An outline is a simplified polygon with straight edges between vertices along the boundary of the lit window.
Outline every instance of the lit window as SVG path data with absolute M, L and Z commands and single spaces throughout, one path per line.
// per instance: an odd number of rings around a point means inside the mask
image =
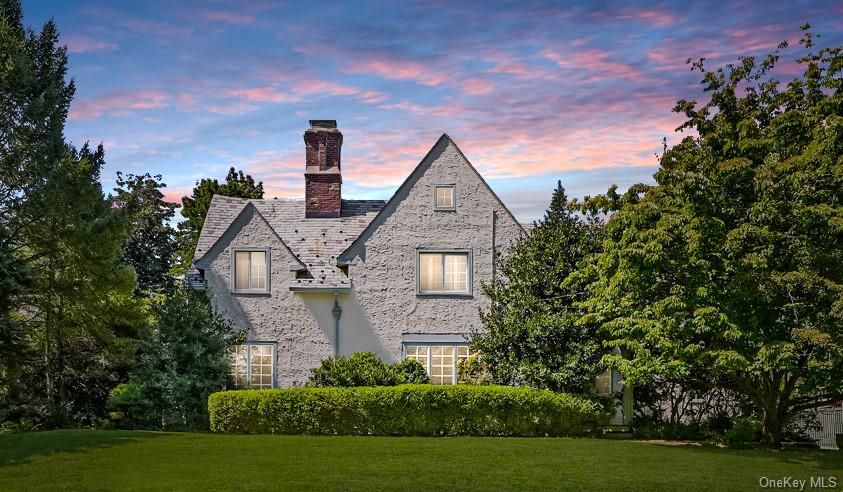
M 274 376 L 274 343 L 250 343 L 232 346 L 229 350 L 230 374 L 234 389 L 253 389 L 272 388 Z
M 419 361 L 425 368 L 430 376 L 432 384 L 438 385 L 449 384 L 456 384 L 458 379 L 458 365 L 460 361 L 465 360 L 470 356 L 475 354 L 468 345 L 451 345 L 435 344 L 431 345 L 417 344 L 407 344 L 405 348 L 406 358 Z
M 234 254 L 235 256 L 233 265 L 234 269 L 233 275 L 234 283 L 233 290 L 237 292 L 250 291 L 268 291 L 267 270 L 268 272 L 268 252 L 264 250 L 256 251 L 251 251 L 237 250 Z
M 434 187 L 435 193 L 435 209 L 440 210 L 455 210 L 455 185 L 438 185 Z
M 607 368 L 602 371 L 595 376 L 595 389 L 597 393 L 602 394 L 609 394 L 613 393 L 613 374 L 612 370 Z
M 469 273 L 470 257 L 468 253 L 437 253 L 419 252 L 419 281 L 418 288 L 420 293 L 438 293 L 442 294 L 455 293 L 470 294 L 470 282 Z

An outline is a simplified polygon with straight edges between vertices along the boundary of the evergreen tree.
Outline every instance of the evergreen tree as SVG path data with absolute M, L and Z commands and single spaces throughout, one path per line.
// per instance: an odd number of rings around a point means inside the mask
M 33 286 L 21 298 L 20 310 L 24 313 L 30 343 L 37 358 L 27 364 L 33 372 L 28 375 L 30 388 L 39 390 L 49 407 L 53 423 L 58 425 L 86 420 L 92 415 L 102 414 L 107 393 L 118 381 L 122 369 L 131 361 L 132 339 L 138 337 L 138 329 L 145 323 L 143 302 L 134 296 L 135 276 L 131 267 L 122 261 L 122 249 L 127 238 L 127 221 L 121 210 L 114 208 L 103 195 L 99 179 L 100 170 L 105 161 L 102 146 L 92 151 L 86 144 L 79 152 L 72 149 L 49 170 L 45 190 L 51 198 L 35 211 L 42 219 L 36 227 L 26 227 L 22 234 L 21 251 L 33 273 Z
M 16 0 L 0 0 L 0 408 L 12 398 L 13 387 L 20 384 L 17 370 L 26 351 L 24 327 L 18 318 L 18 298 L 30 284 L 27 262 L 21 260 L 20 237 L 23 230 L 41 222 L 34 205 L 49 198 L 44 192 L 46 170 L 64 154 L 63 125 L 75 89 L 72 81 L 65 81 L 67 57 L 65 49 L 57 46 L 58 33 L 53 21 L 47 22 L 38 34 L 23 26 L 21 3 Z
M 232 329 L 222 316 L 215 314 L 205 293 L 179 286 L 171 295 L 156 300 L 154 305 L 155 321 L 153 329 L 146 334 L 138 355 L 137 362 L 131 373 L 128 384 L 117 387 L 109 400 L 110 407 L 124 413 L 127 423 L 137 426 L 164 429 L 208 429 L 207 399 L 210 393 L 221 390 L 226 384 L 229 370 L 227 349 L 229 344 L 227 336 Z
M 174 228 L 170 224 L 179 205 L 165 201 L 161 190 L 166 187 L 160 175 L 152 176 L 148 174 L 124 176 L 118 172 L 117 185 L 112 201 L 114 205 L 122 209 L 129 219 L 130 237 L 123 250 L 124 260 L 134 268 L 136 274 L 138 292 L 147 294 L 165 292 L 172 284 L 170 272 L 176 248 Z
M 596 372 L 603 350 L 594 325 L 576 323 L 582 314 L 574 304 L 583 298 L 584 282 L 574 274 L 580 263 L 599 250 L 602 233 L 600 225 L 572 213 L 563 187 L 559 182 L 544 218 L 534 226 L 529 235 L 514 246 L 499 264 L 500 279 L 482 288 L 491 301 L 491 310 L 482 313 L 483 329 L 473 336 L 473 346 L 479 351 L 482 361 L 487 363 L 496 382 L 502 384 L 520 384 L 559 391 L 581 391 L 588 388 Z
M 64 142 L 63 128 L 75 89 L 72 81 L 66 81 L 67 49 L 58 45 L 59 33 L 53 21 L 47 22 L 38 34 L 23 27 L 21 6 L 17 0 L 0 0 L 0 237 L 0 269 L 4 274 L 0 286 L 0 329 L 5 339 L 15 343 L 3 344 L 0 377 L 0 418 L 16 420 L 28 416 L 40 421 L 46 415 L 52 425 L 87 422 L 104 411 L 104 397 L 120 376 L 120 372 L 131 359 L 132 338 L 144 321 L 143 305 L 133 295 L 135 284 L 133 270 L 122 262 L 121 250 L 126 238 L 126 221 L 121 211 L 112 208 L 102 193 L 99 180 L 103 159 L 103 148 L 77 150 Z
M 220 184 L 217 179 L 203 179 L 196 184 L 190 197 L 183 197 L 181 214 L 186 219 L 178 224 L 177 238 L 179 246 L 176 255 L 176 264 L 173 269 L 173 274 L 182 274 L 186 272 L 192 263 L 197 242 L 212 199 L 215 194 L 227 196 L 254 199 L 263 198 L 264 191 L 262 181 L 256 184 L 252 177 L 230 167 L 224 184 Z

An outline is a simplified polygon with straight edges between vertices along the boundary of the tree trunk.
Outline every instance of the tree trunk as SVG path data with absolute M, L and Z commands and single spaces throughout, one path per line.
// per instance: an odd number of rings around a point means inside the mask
M 773 408 L 764 408 L 763 415 L 763 419 L 762 432 L 765 445 L 775 448 L 780 448 L 783 434 L 784 423 L 779 417 L 778 406 L 773 404 Z

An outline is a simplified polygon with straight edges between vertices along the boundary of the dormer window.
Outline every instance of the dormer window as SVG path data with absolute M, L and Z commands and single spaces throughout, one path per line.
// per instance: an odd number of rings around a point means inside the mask
M 453 184 L 434 185 L 434 210 L 454 211 L 456 207 L 455 185 Z

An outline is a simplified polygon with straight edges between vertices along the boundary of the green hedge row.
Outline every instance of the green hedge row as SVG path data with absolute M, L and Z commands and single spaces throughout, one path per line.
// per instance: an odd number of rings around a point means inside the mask
M 209 398 L 210 426 L 212 432 L 239 433 L 309 434 L 338 435 L 441 436 L 464 435 L 487 436 L 560 436 L 585 434 L 598 431 L 610 421 L 612 403 L 607 400 L 594 400 L 543 390 L 497 386 L 468 386 L 400 385 L 389 387 L 307 388 L 227 391 L 211 394 Z

